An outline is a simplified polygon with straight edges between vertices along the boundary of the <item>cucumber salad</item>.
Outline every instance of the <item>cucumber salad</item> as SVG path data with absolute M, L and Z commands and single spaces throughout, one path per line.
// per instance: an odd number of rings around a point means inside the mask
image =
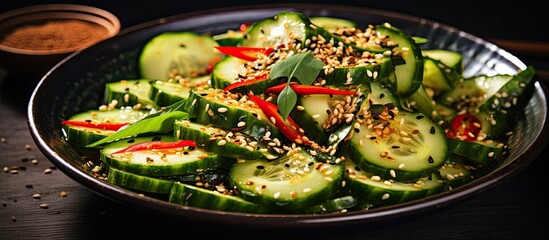
M 509 148 L 506 144 L 512 133 L 515 118 L 529 100 L 534 88 L 534 70 L 531 66 L 514 74 L 463 76 L 463 55 L 459 52 L 443 49 L 427 49 L 424 44 L 430 39 L 410 35 L 387 22 L 360 26 L 347 19 L 306 15 L 288 11 L 220 33 L 166 32 L 153 37 L 142 48 L 139 57 L 140 79 L 115 79 L 105 85 L 103 105 L 75 114 L 61 123 L 67 142 L 99 151 L 95 172 L 104 174 L 102 179 L 120 187 L 177 204 L 199 208 L 232 212 L 276 214 L 322 214 L 364 210 L 411 201 L 457 188 L 489 172 L 507 156 Z

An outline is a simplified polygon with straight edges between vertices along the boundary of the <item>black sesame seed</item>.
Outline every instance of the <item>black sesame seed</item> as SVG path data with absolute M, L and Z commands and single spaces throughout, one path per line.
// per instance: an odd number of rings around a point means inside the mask
M 395 146 L 397 145 L 391 147 L 394 149 L 399 149 L 401 147 L 399 146 Z
M 360 129 L 358 128 L 354 128 L 354 132 L 359 133 L 360 131 Z
M 433 134 L 437 133 L 436 132 L 436 130 L 434 126 L 433 125 L 430 129 L 430 133 Z
M 373 136 L 368 139 L 373 140 L 374 140 L 378 137 Z
M 434 164 L 434 160 L 431 155 L 430 157 L 429 155 L 428 162 L 432 164 L 433 162 Z
M 135 141 L 135 139 L 131 139 L 126 142 L 128 143 L 134 143 Z
M 182 153 L 185 155 L 188 155 L 190 153 L 186 151 Z
M 422 115 L 420 115 L 415 117 L 417 118 L 415 119 L 419 120 L 424 118 L 424 116 Z
M 310 162 L 306 165 L 311 166 L 315 163 L 314 162 Z
M 289 168 L 290 166 L 287 162 L 286 164 L 285 162 L 284 167 Z
M 264 169 L 265 167 L 261 165 L 256 166 L 257 169 Z
M 355 166 L 355 171 L 361 171 L 361 168 L 357 166 Z
M 379 96 L 380 100 L 381 99 L 385 97 L 385 94 L 381 93 Z
M 33 185 L 32 184 L 28 184 L 24 187 L 29 188 L 33 188 Z
M 161 139 L 161 137 L 160 136 L 156 136 L 154 137 L 153 137 L 152 141 L 160 141 Z

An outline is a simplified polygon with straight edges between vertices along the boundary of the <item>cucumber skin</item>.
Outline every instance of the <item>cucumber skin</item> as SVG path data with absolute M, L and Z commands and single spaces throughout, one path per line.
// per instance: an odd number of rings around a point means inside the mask
M 106 131 L 102 133 L 96 132 L 85 131 L 83 130 L 77 129 L 68 125 L 63 125 L 62 127 L 65 139 L 70 142 L 76 145 L 84 147 L 85 146 L 94 142 L 98 141 L 115 133 L 114 131 Z
M 187 162 L 182 164 L 166 165 L 149 165 L 129 163 L 115 159 L 101 152 L 100 157 L 103 162 L 109 166 L 120 170 L 140 175 L 155 177 L 190 174 L 194 173 L 199 169 L 209 170 L 210 169 L 225 169 L 232 164 L 233 160 L 232 158 L 226 158 L 215 154 L 211 154 L 207 157 L 191 162 Z
M 197 122 L 205 124 L 211 124 L 226 130 L 238 129 L 241 132 L 257 140 L 262 139 L 268 130 L 271 132 L 271 138 L 287 139 L 274 125 L 266 120 L 260 120 L 250 112 L 245 110 L 210 101 L 200 96 L 200 92 L 195 91 L 191 91 L 189 98 L 185 101 L 184 110 L 189 113 L 191 118 L 196 118 Z M 216 113 L 211 117 L 205 109 L 208 104 L 210 109 Z M 241 121 L 246 122 L 246 126 L 242 129 L 238 128 L 237 124 Z M 219 113 L 216 109 L 223 107 L 229 109 L 223 113 Z M 256 111 L 261 112 L 261 111 L 258 107 Z
M 433 188 L 425 189 L 420 189 L 419 187 L 417 191 L 403 191 L 388 189 L 383 189 L 360 182 L 360 180 L 347 178 L 347 182 L 349 185 L 350 190 L 353 195 L 365 200 L 371 203 L 376 207 L 385 206 L 389 205 L 402 203 L 419 199 L 442 192 L 446 186 L 437 171 L 432 174 L 436 175 L 441 182 L 439 185 Z M 382 199 L 385 194 L 389 194 L 389 198 L 384 200 Z
M 413 54 L 413 58 L 407 60 L 412 60 L 412 62 L 408 62 L 404 65 L 400 65 L 395 67 L 396 80 L 392 84 L 394 87 L 394 92 L 399 96 L 408 96 L 413 93 L 419 88 L 422 83 L 423 79 L 423 59 L 420 48 L 411 37 L 399 29 L 394 27 L 387 24 L 375 26 L 376 31 L 389 36 L 393 40 L 398 37 L 399 37 L 405 40 L 409 43 L 409 49 L 407 54 Z M 401 69 L 405 66 L 413 66 L 413 72 L 409 79 L 406 79 L 405 85 L 410 85 L 402 87 L 403 79 L 399 79 L 399 69 Z M 400 45 L 404 44 L 399 42 L 399 46 Z
M 175 182 L 170 192 L 168 201 L 177 204 L 205 209 L 225 211 L 229 212 L 252 213 L 267 213 L 268 209 L 260 205 L 248 202 L 235 196 L 227 195 L 223 195 L 220 193 L 215 193 L 210 190 L 203 189 L 183 183 Z
M 109 168 L 108 173 L 107 180 L 111 183 L 115 185 L 136 190 L 147 192 L 162 194 L 169 194 L 173 185 L 174 181 L 165 180 L 144 176 L 139 175 L 126 172 L 113 168 Z
M 392 85 L 395 78 L 394 71 L 395 71 L 395 67 L 390 57 L 384 57 L 379 64 L 371 65 L 360 66 L 350 67 L 346 67 L 334 68 L 333 72 L 327 75 L 325 75 L 323 71 L 320 76 L 323 76 L 326 81 L 328 85 L 339 86 L 353 85 L 360 84 L 365 84 L 374 81 L 378 81 L 386 85 Z M 347 74 L 353 79 L 348 82 Z M 377 75 L 375 79 L 373 77 L 374 72 L 377 72 Z M 372 76 L 367 75 L 369 70 L 372 74 Z
M 248 160 L 263 158 L 264 156 L 262 152 L 255 150 L 250 152 L 247 148 L 239 146 L 233 143 L 229 142 L 221 146 L 218 145 L 219 140 L 211 141 L 209 140 L 212 136 L 202 131 L 188 127 L 183 126 L 183 123 L 176 121 L 174 124 L 174 137 L 180 139 L 187 139 L 195 141 L 198 146 L 206 151 L 218 154 L 218 155 L 226 157 L 233 158 L 250 159 Z
M 240 193 L 237 195 L 248 201 L 268 207 L 272 212 L 279 213 L 297 213 L 301 212 L 307 207 L 320 204 L 338 195 L 341 188 L 341 182 L 344 177 L 344 168 L 342 164 L 337 165 L 331 165 L 335 168 L 330 170 L 334 171 L 331 176 L 333 180 L 331 184 L 317 191 L 308 193 L 308 196 L 304 198 L 290 198 L 292 197 L 275 199 L 273 196 L 269 196 L 265 194 L 257 194 L 255 191 L 253 186 L 249 186 L 240 181 L 247 178 L 234 173 L 235 166 L 230 170 L 230 176 L 231 180 Z M 296 189 L 296 192 L 301 193 L 301 189 Z M 235 163 L 236 165 L 240 163 Z
M 468 158 L 472 162 L 477 164 L 486 165 L 490 165 L 498 162 L 506 153 L 505 149 L 503 147 L 499 147 L 485 145 L 474 141 L 464 141 L 451 138 L 448 138 L 448 144 L 449 148 L 452 153 Z M 489 156 L 490 152 L 494 153 L 492 157 Z

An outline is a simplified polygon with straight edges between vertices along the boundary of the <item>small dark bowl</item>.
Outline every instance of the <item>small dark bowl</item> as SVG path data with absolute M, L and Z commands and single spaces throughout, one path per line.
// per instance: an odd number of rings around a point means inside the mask
M 142 46 L 155 35 L 168 31 L 188 31 L 220 33 L 228 29 L 237 29 L 240 24 L 265 18 L 284 10 L 302 12 L 309 16 L 331 16 L 351 19 L 362 25 L 366 24 L 388 22 L 406 31 L 413 36 L 421 36 L 430 39 L 427 47 L 448 49 L 464 53 L 465 75 L 505 73 L 513 74 L 527 67 L 521 60 L 497 46 L 477 37 L 449 26 L 416 17 L 372 9 L 329 5 L 270 5 L 241 8 L 221 9 L 174 16 L 150 22 L 122 31 L 119 35 L 71 55 L 53 69 L 42 79 L 32 95 L 28 110 L 28 123 L 33 137 L 42 152 L 63 172 L 80 183 L 103 196 L 122 203 L 183 219 L 234 226 L 281 228 L 300 228 L 330 227 L 377 222 L 436 209 L 478 193 L 504 181 L 531 163 L 540 153 L 548 136 L 546 121 L 547 112 L 546 89 L 542 82 L 536 82 L 534 93 L 524 110 L 520 120 L 515 127 L 513 136 L 508 143 L 511 149 L 510 156 L 498 167 L 488 174 L 453 190 L 410 202 L 364 211 L 325 215 L 269 215 L 232 213 L 200 209 L 178 205 L 150 197 L 144 197 L 135 192 L 118 187 L 95 177 L 83 165 L 88 159 L 97 159 L 97 153 L 71 145 L 63 139 L 60 122 L 78 112 L 99 107 L 105 83 L 139 77 L 137 62 Z

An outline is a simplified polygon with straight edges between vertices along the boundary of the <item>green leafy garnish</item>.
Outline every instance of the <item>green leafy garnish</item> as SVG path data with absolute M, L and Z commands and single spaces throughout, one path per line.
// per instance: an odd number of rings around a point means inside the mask
M 85 147 L 96 147 L 109 142 L 151 133 L 166 133 L 174 130 L 174 121 L 180 119 L 185 119 L 189 117 L 188 113 L 182 111 L 184 104 L 184 100 L 182 100 L 173 104 L 162 110 L 153 114 L 147 116 L 119 130 L 112 135 L 90 144 Z
M 314 57 L 311 52 L 307 52 L 303 53 L 298 53 L 276 63 L 271 70 L 270 74 L 270 78 L 274 80 L 278 78 L 285 77 L 289 80 L 285 88 L 279 93 L 277 100 L 277 105 L 283 118 L 286 119 L 294 107 L 297 101 L 297 95 L 289 85 L 290 82 L 295 78 L 299 83 L 309 85 L 313 83 L 322 69 L 325 65 L 322 61 Z

